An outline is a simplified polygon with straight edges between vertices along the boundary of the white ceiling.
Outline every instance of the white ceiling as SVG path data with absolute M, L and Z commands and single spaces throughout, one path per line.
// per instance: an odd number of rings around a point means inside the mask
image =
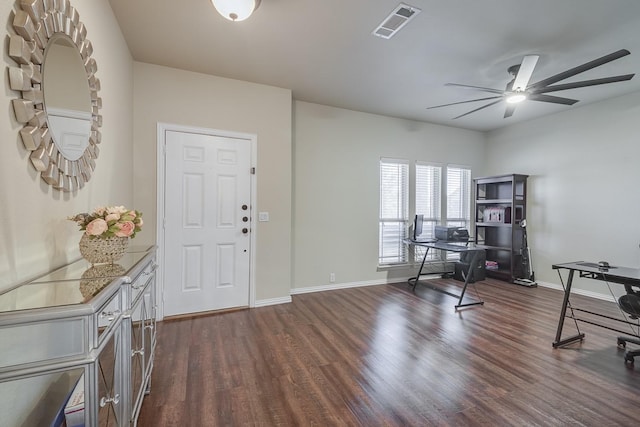
M 573 106 L 527 101 L 519 105 L 511 118 L 504 119 L 504 102 L 457 120 L 451 119 L 483 104 L 477 103 L 426 110 L 430 106 L 490 96 L 484 92 L 444 86 L 448 82 L 503 89 L 510 79 L 507 67 L 520 63 L 524 55 L 537 54 L 541 56 L 530 82 L 534 82 L 623 48 L 632 51 L 630 55 L 559 83 L 640 72 L 640 0 L 408 0 L 403 2 L 423 10 L 389 41 L 370 34 L 398 4 L 400 0 L 264 0 L 256 12 L 246 21 L 234 23 L 219 16 L 209 0 L 109 0 L 135 60 L 198 72 L 291 89 L 295 99 L 372 113 L 484 131 L 640 90 L 640 74 L 630 81 L 557 92 L 551 94 L 581 100 Z

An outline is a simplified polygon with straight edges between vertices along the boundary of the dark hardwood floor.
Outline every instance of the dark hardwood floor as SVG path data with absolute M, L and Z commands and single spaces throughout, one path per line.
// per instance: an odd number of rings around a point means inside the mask
M 477 285 L 486 305 L 454 312 L 456 299 L 419 285 L 414 294 L 405 284 L 373 286 L 293 296 L 293 303 L 160 323 L 151 394 L 144 399 L 138 426 L 474 426 L 633 426 L 640 425 L 640 359 L 635 366 L 624 363 L 624 351 L 616 348 L 616 332 L 580 323 L 586 340 L 560 349 L 552 349 L 563 293 L 542 287 L 528 288 L 488 279 Z M 610 310 L 613 304 L 577 296 L 571 298 L 574 305 Z M 454 289 L 460 283 L 439 279 L 435 283 Z M 575 333 L 575 326 L 567 320 L 565 336 Z

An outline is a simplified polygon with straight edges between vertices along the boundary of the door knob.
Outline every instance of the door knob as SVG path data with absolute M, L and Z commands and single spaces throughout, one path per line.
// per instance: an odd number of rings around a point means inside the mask
M 248 233 L 248 229 L 247 228 L 243 228 L 242 231 L 243 234 L 247 234 Z
M 243 223 L 244 222 L 247 222 L 248 220 L 248 216 L 247 218 L 246 216 L 242 218 Z
M 247 210 L 248 208 L 249 207 L 245 204 L 241 206 L 242 210 Z

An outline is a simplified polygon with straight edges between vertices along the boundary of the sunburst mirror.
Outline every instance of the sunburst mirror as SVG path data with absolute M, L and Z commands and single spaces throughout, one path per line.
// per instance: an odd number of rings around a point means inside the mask
M 9 55 L 18 65 L 9 67 L 9 80 L 11 89 L 21 93 L 21 97 L 12 101 L 16 119 L 25 126 L 19 132 L 25 148 L 30 151 L 29 160 L 45 182 L 57 190 L 72 192 L 82 188 L 90 179 L 95 168 L 101 140 L 100 128 L 102 124 L 102 116 L 98 113 L 103 103 L 98 94 L 100 82 L 96 75 L 97 67 L 91 42 L 86 38 L 87 31 L 76 10 L 68 0 L 19 0 L 12 26 L 17 34 L 10 34 Z

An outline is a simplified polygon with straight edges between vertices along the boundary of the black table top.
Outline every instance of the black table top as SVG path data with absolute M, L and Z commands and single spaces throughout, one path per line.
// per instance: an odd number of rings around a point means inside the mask
M 587 273 L 590 278 L 620 283 L 640 284 L 640 269 L 620 266 L 610 265 L 609 268 L 602 268 L 595 262 L 577 261 L 565 263 L 551 265 L 553 269 L 564 269 L 577 271 L 581 273 Z
M 410 244 L 436 249 L 444 250 L 454 252 L 459 252 L 480 251 L 485 248 L 470 241 L 451 241 L 435 240 L 417 241 L 410 239 L 405 239 L 406 242 Z

